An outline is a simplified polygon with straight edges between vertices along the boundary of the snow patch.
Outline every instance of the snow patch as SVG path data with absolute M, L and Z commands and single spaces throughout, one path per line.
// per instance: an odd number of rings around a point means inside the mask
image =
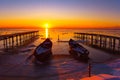
M 114 76 L 106 74 L 101 74 L 94 76 L 81 79 L 82 80 L 120 80 L 120 76 Z
M 80 80 L 120 80 L 120 59 L 117 59 L 108 64 L 106 65 L 112 69 L 112 74 L 103 74 L 104 71 L 101 72 L 101 74 L 95 75 L 91 77 L 87 77 Z M 105 69 L 105 71 L 106 71 L 106 70 Z

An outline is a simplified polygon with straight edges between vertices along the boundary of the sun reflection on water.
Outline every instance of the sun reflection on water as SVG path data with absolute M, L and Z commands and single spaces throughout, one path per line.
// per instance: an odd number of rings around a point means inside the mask
M 45 29 L 46 38 L 48 38 L 48 34 L 49 36 L 48 32 L 49 33 L 48 31 L 48 26 L 50 25 L 46 24 L 45 25 L 46 28 Z
M 48 38 L 48 28 L 46 28 L 45 31 L 46 34 L 46 38 Z

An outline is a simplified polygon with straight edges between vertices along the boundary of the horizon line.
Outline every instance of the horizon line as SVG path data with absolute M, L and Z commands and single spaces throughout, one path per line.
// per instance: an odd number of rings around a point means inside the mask
M 96 28 L 97 27 L 93 28 L 77 28 L 79 27 L 75 28 L 59 28 L 61 27 L 55 28 L 50 28 L 48 29 L 120 29 L 120 26 L 116 27 L 109 27 L 105 28 L 101 27 L 101 28 L 100 27 Z M 16 27 L 8 27 L 10 28 L 6 27 L 2 27 L 4 28 L 0 28 L 1 29 L 43 29 L 45 28 L 34 27 L 36 28 L 30 27 L 31 28 L 20 27 L 14 28 Z

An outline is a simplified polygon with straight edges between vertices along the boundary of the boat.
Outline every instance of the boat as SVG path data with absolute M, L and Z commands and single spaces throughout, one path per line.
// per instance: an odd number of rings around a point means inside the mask
M 36 60 L 42 62 L 47 61 L 51 58 L 52 54 L 52 41 L 48 38 L 38 46 L 37 47 L 35 50 L 33 55 L 34 55 Z
M 69 48 L 70 46 L 69 50 L 70 48 L 69 52 L 71 55 L 73 57 L 78 60 L 84 61 L 88 61 L 89 59 L 88 54 L 89 56 L 89 51 L 81 45 L 72 39 L 70 39 L 69 42 Z

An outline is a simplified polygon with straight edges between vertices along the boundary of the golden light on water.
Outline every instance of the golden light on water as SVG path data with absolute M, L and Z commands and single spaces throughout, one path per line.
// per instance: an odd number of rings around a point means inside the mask
M 46 38 L 48 38 L 48 29 L 49 25 L 47 24 L 45 24 L 45 28 Z

